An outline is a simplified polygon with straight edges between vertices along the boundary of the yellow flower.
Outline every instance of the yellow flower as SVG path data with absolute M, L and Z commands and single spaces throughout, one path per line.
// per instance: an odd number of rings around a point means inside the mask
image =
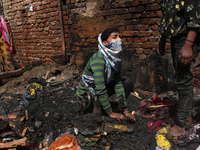
M 175 30 L 171 29 L 171 33 L 174 33 L 174 31 Z
M 181 5 L 184 6 L 184 1 L 183 2 L 182 0 Z
M 173 20 L 171 17 L 169 21 L 171 23 Z
M 180 7 L 179 4 L 176 4 L 175 8 L 176 7 L 178 9 Z

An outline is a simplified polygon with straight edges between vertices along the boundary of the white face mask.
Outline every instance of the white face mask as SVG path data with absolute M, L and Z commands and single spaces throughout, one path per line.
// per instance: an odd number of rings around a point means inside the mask
M 123 47 L 123 40 L 119 38 L 120 39 L 112 40 L 109 44 L 105 45 L 104 46 L 114 51 L 121 51 Z

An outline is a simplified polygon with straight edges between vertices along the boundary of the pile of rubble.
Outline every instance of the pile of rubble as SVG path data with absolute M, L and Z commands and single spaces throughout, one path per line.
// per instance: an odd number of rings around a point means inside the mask
M 163 126 L 167 124 L 171 124 L 170 119 L 164 121 L 163 125 L 155 129 L 148 125 L 149 122 L 155 121 L 156 113 L 161 110 L 160 107 L 151 104 L 141 108 L 141 101 L 147 100 L 145 101 L 151 100 L 156 97 L 160 97 L 161 100 L 173 102 L 173 106 L 175 106 L 178 98 L 176 92 L 166 92 L 159 96 L 154 93 L 135 89 L 130 95 L 128 99 L 128 108 L 130 112 L 135 111 L 136 123 L 127 118 L 126 122 L 121 123 L 105 115 L 102 116 L 95 114 L 88 113 L 83 115 L 79 115 L 79 106 L 76 100 L 76 89 L 81 77 L 81 72 L 75 66 L 59 65 L 53 65 L 49 66 L 38 66 L 29 71 L 24 72 L 24 74 L 12 80 L 0 87 L 0 149 L 18 149 L 23 150 L 27 149 L 31 150 L 46 149 L 57 139 L 68 134 L 76 138 L 79 148 L 87 150 L 94 149 L 100 150 L 104 149 L 125 150 L 139 149 L 144 150 L 151 150 L 156 148 L 157 144 L 155 137 L 157 131 Z M 197 106 L 194 109 L 195 117 L 199 119 L 199 112 Z M 191 149 L 197 148 L 198 144 L 186 145 Z M 152 110 L 153 114 L 144 111 L 139 113 L 139 110 L 148 110 Z M 185 149 L 176 145 L 172 145 L 172 148 Z M 173 119 L 173 112 L 170 112 L 168 117 Z M 197 93 L 196 96 L 196 104 L 198 104 L 199 96 Z M 197 119 L 194 121 L 198 122 L 200 120 Z

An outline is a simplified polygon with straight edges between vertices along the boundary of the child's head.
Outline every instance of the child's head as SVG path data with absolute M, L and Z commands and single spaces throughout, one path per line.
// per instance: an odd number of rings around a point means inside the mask
M 106 28 L 108 29 L 104 30 L 101 36 L 102 43 L 105 45 L 108 44 L 113 40 L 119 39 L 120 38 L 120 34 L 118 29 L 116 28 Z

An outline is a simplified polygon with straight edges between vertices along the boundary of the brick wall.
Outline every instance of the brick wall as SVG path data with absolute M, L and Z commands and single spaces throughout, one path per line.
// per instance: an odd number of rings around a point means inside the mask
M 138 60 L 146 59 L 150 55 L 155 53 L 159 34 L 159 23 L 161 15 L 159 4 L 159 0 L 111 0 L 88 0 L 62 0 L 62 9 L 64 29 L 66 48 L 71 54 L 75 54 L 75 58 L 80 57 L 77 55 L 86 55 L 85 51 L 95 50 L 97 47 L 97 35 L 106 28 L 114 25 L 118 27 L 123 35 L 124 44 L 125 48 L 132 49 L 133 53 L 138 58 L 134 61 L 138 63 Z M 3 0 L 3 6 L 5 17 L 9 20 L 13 34 L 15 44 L 17 51 L 15 58 L 17 62 L 24 61 L 29 61 L 36 58 L 40 58 L 45 62 L 51 62 L 50 55 L 55 54 L 63 53 L 59 20 L 57 0 Z M 31 2 L 33 6 L 33 11 L 29 11 Z
M 19 62 L 22 61 L 29 61 L 38 58 L 42 59 L 45 63 L 50 61 L 50 54 L 55 54 L 60 53 L 61 49 L 61 42 L 60 38 L 61 36 L 60 31 L 58 11 L 58 5 L 56 0 L 32 1 L 33 7 L 33 12 L 29 10 L 31 1 L 29 0 L 3 0 L 3 7 L 5 16 L 8 20 L 11 26 L 13 34 L 14 42 L 17 52 L 16 57 L 15 55 L 15 60 Z

